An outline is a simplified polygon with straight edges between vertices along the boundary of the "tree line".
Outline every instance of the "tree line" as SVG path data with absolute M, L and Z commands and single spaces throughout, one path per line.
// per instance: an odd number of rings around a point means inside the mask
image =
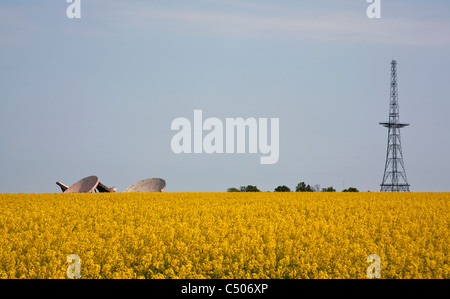
M 306 182 L 301 182 L 296 185 L 295 192 L 336 192 L 336 189 L 331 186 L 326 188 L 320 188 L 320 185 L 317 184 L 313 186 L 304 184 Z M 250 185 L 245 186 L 241 186 L 238 188 L 232 187 L 227 189 L 227 192 L 261 192 L 256 186 Z M 284 185 L 283 186 L 279 186 L 274 189 L 274 192 L 291 192 L 290 188 Z M 341 191 L 343 192 L 359 192 L 358 188 L 353 187 L 348 188 Z

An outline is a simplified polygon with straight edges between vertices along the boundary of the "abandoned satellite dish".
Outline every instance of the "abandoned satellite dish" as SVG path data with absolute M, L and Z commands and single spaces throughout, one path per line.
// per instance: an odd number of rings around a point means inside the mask
M 58 182 L 55 183 L 59 186 L 60 186 L 62 192 L 66 191 L 69 187 L 66 185 L 58 181 Z
M 99 178 L 96 176 L 89 176 L 80 180 L 72 185 L 66 190 L 65 189 L 64 193 L 91 193 L 98 186 L 99 182 Z
M 160 178 L 152 178 L 148 179 L 145 179 L 135 183 L 131 185 L 124 190 L 124 192 L 161 192 L 165 190 L 166 184 L 165 180 L 164 180 Z

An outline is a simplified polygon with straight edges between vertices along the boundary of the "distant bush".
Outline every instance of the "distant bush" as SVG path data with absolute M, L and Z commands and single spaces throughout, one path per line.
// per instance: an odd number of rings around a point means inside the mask
M 342 192 L 359 192 L 359 190 L 358 189 L 353 187 L 349 187 L 348 189 L 344 189 Z
M 290 188 L 284 185 L 283 186 L 279 186 L 273 190 L 276 192 L 289 192 L 291 191 Z

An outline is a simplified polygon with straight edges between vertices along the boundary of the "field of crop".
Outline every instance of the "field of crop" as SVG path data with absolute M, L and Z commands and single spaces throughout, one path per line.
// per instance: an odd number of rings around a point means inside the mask
M 68 255 L 75 254 L 80 257 L 81 278 L 367 278 L 366 270 L 371 264 L 365 261 L 371 253 L 380 256 L 381 278 L 450 278 L 449 253 L 449 210 L 450 193 L 330 193 L 326 192 L 302 193 L 262 193 L 162 193 L 70 194 L 0 194 L 0 278 L 66 278 L 66 272 L 71 263 L 67 262 Z

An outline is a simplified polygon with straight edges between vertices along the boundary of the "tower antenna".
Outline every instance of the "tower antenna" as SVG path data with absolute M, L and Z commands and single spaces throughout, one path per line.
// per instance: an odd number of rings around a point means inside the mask
M 388 137 L 387 150 L 384 174 L 381 186 L 381 192 L 398 192 L 403 191 L 410 192 L 404 165 L 401 146 L 400 129 L 409 125 L 409 124 L 399 122 L 398 86 L 397 85 L 397 62 L 392 59 L 391 66 L 390 99 L 389 118 L 389 122 L 379 123 L 388 129 Z

